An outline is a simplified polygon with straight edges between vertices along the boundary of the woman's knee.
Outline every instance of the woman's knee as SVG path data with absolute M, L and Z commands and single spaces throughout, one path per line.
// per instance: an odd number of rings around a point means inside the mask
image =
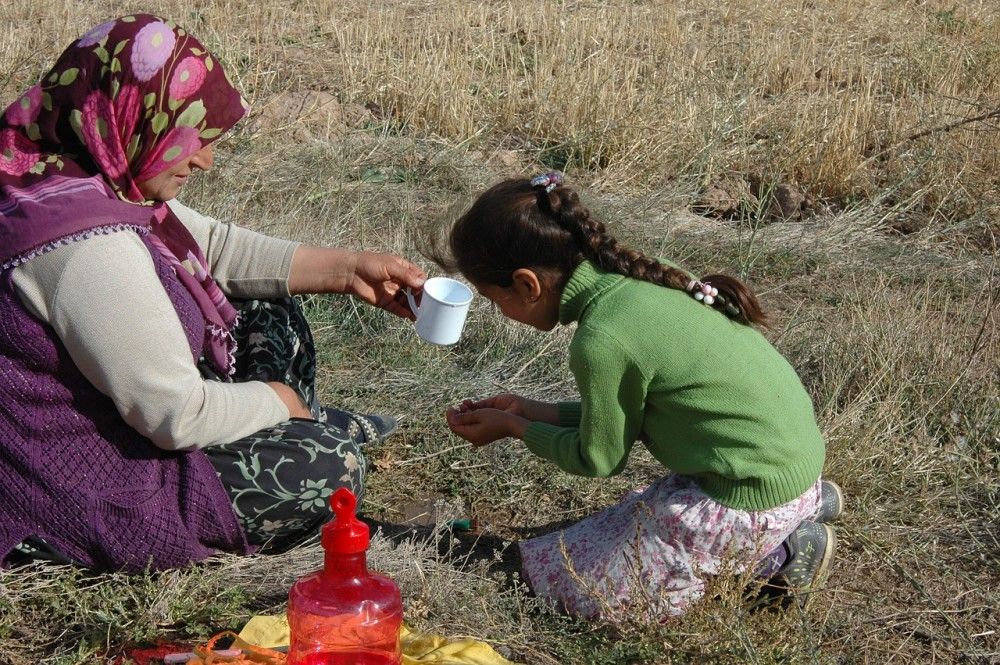
M 291 422 L 288 433 L 296 450 L 288 453 L 298 458 L 297 463 L 307 466 L 308 470 L 304 484 L 313 487 L 321 486 L 326 490 L 334 491 L 340 487 L 351 489 L 360 501 L 363 495 L 367 469 L 367 463 L 358 441 L 341 428 L 314 421 L 298 420 Z

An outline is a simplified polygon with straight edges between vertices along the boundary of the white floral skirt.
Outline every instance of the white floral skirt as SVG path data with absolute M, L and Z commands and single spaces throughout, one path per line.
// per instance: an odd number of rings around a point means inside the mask
M 604 616 L 624 607 L 655 614 L 655 618 L 679 615 L 704 594 L 705 578 L 725 572 L 742 573 L 756 566 L 781 544 L 803 520 L 814 518 L 820 508 L 820 480 L 796 500 L 766 511 L 748 511 L 729 508 L 706 495 L 692 478 L 671 474 L 651 485 L 629 493 L 618 503 L 565 529 L 520 543 L 524 577 L 538 596 L 557 604 L 566 612 L 589 618 Z

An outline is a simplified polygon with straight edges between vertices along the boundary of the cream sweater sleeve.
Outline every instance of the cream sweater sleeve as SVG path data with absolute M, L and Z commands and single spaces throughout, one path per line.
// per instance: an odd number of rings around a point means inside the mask
M 192 359 L 189 344 L 172 304 L 157 277 L 150 253 L 139 237 L 129 230 L 99 235 L 64 246 L 34 258 L 14 270 L 14 286 L 29 311 L 51 325 L 81 372 L 99 390 L 110 397 L 125 421 L 159 447 L 170 450 L 195 449 L 236 440 L 289 418 L 288 410 L 270 387 L 261 382 L 225 383 L 203 379 Z
M 225 295 L 243 299 L 289 297 L 288 280 L 293 253 L 300 243 L 275 238 L 205 216 L 185 206 L 175 199 L 168 202 L 169 207 L 190 232 L 205 254 L 214 277 Z

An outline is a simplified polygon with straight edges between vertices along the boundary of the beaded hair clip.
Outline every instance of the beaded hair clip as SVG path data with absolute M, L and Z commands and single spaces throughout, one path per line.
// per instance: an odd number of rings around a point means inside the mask
M 697 280 L 691 280 L 688 284 L 686 290 L 698 301 L 706 305 L 711 306 L 717 304 L 730 316 L 736 317 L 741 313 L 739 307 L 726 299 L 724 295 L 720 294 L 717 288 L 713 287 L 710 283 Z
M 547 194 L 555 188 L 563 184 L 563 178 L 561 174 L 557 172 L 547 172 L 547 173 L 536 175 L 530 181 L 530 185 L 535 188 L 542 187 Z

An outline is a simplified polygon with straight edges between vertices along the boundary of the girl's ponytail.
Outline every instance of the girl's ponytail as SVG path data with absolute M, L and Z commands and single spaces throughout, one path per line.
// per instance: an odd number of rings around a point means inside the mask
M 605 271 L 613 272 L 666 287 L 685 291 L 700 301 L 721 311 L 731 318 L 744 324 L 766 326 L 767 319 L 757 299 L 749 287 L 737 278 L 722 274 L 712 274 L 697 280 L 684 271 L 665 264 L 638 251 L 624 246 L 608 233 L 605 225 L 592 217 L 575 191 L 563 185 L 562 176 L 557 173 L 548 173 L 532 179 L 531 185 L 537 189 L 540 209 L 570 234 L 583 255 Z

